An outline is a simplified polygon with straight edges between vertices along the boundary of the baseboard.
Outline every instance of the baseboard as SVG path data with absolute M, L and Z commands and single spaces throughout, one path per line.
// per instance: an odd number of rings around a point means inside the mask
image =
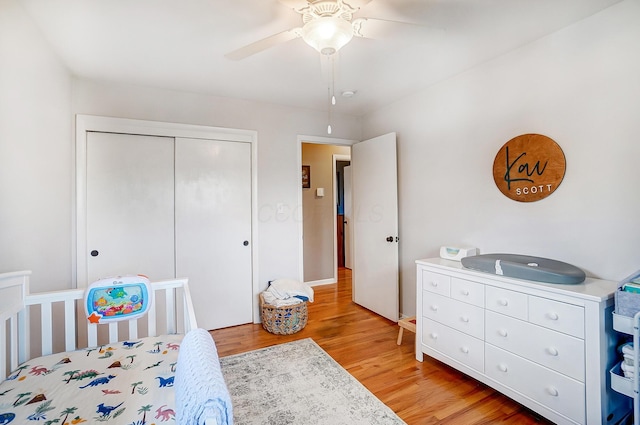
M 305 282 L 307 285 L 312 286 L 317 286 L 331 284 L 335 284 L 336 282 L 336 280 L 332 278 L 328 278 L 330 279 L 325 279 L 313 281 Z

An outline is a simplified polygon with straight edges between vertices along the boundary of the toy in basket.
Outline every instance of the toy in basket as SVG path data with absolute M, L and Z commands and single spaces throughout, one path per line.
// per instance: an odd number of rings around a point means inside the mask
M 295 333 L 301 330 L 306 326 L 308 318 L 307 303 L 313 301 L 313 289 L 303 283 L 289 279 L 278 279 L 270 282 L 270 286 L 265 291 L 260 294 L 260 301 L 262 325 L 265 330 L 272 333 L 286 335 Z

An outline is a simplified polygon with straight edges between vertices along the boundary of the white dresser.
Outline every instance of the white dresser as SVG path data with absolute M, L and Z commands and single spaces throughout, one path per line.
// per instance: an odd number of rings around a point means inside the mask
M 466 269 L 458 262 L 437 258 L 417 261 L 417 300 L 416 359 L 423 362 L 423 353 L 435 358 L 492 387 L 557 424 L 616 424 L 630 408 L 628 399 L 610 389 L 608 371 L 616 361 L 617 334 L 612 330 L 613 295 L 617 287 L 615 282 L 587 278 L 584 283 L 577 285 L 547 284 L 504 277 Z

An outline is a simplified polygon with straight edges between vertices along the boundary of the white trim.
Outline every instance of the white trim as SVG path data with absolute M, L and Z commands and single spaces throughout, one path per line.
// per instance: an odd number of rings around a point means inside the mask
M 206 139 L 231 141 L 252 142 L 256 140 L 257 132 L 252 130 L 245 130 L 187 124 L 119 118 L 77 114 L 76 117 L 76 128 L 83 127 L 86 131 L 111 132 L 142 135 Z
M 252 286 L 254 295 L 252 299 L 253 307 L 253 323 L 259 323 L 259 307 L 257 301 L 257 296 L 259 292 L 258 274 L 258 216 L 257 212 L 258 198 L 257 191 L 258 185 L 257 132 L 253 130 L 246 130 L 186 124 L 86 115 L 78 114 L 76 118 L 76 230 L 76 244 L 75 257 L 76 261 L 74 286 L 78 288 L 78 282 L 87 280 L 86 201 L 87 132 L 105 132 L 144 135 L 219 140 L 251 143 L 251 178 L 252 182 L 251 219 Z
M 251 150 L 251 164 L 252 192 L 251 207 L 252 227 L 251 231 L 252 243 L 251 249 L 252 257 L 252 278 L 253 296 L 252 300 L 253 306 L 253 323 L 261 323 L 260 313 L 260 308 L 258 295 L 261 290 L 259 283 L 259 272 L 258 249 L 259 245 L 258 218 L 258 145 L 258 136 L 256 131 L 252 131 Z
M 351 161 L 351 155 L 337 154 L 333 154 L 332 158 L 333 162 L 333 173 L 332 177 L 333 183 L 333 202 L 334 208 L 337 204 L 338 182 L 336 178 L 337 172 L 337 161 Z M 338 260 L 337 255 L 338 251 L 337 244 L 337 214 L 334 210 L 333 219 L 333 230 L 333 241 L 334 239 L 333 248 L 333 259 L 334 279 L 337 283 L 338 275 Z M 344 241 L 344 235 L 343 238 Z
M 322 279 L 320 280 L 305 282 L 305 283 L 310 286 L 318 286 L 336 283 L 334 279 Z
M 323 144 L 341 146 L 352 146 L 360 141 L 356 140 L 344 139 L 316 136 L 298 135 L 297 142 L 297 169 L 300 172 L 302 165 L 302 143 Z M 298 186 L 298 201 L 297 201 L 299 216 L 296 217 L 298 224 L 299 244 L 299 272 L 299 281 L 304 282 L 304 251 L 303 236 L 304 232 L 303 213 L 303 200 L 301 183 Z M 335 274 L 334 281 L 337 282 L 337 263 L 334 263 Z M 336 242 L 335 241 L 336 236 L 334 234 L 334 257 L 336 256 L 335 251 Z

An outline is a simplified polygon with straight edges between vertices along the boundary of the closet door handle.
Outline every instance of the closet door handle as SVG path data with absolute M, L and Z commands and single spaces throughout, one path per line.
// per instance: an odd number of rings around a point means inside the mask
M 249 244 L 249 243 L 246 239 L 243 243 L 244 246 L 248 246 Z
M 99 251 L 97 250 L 92 250 L 90 253 L 91 256 L 94 257 L 98 256 L 99 255 Z

